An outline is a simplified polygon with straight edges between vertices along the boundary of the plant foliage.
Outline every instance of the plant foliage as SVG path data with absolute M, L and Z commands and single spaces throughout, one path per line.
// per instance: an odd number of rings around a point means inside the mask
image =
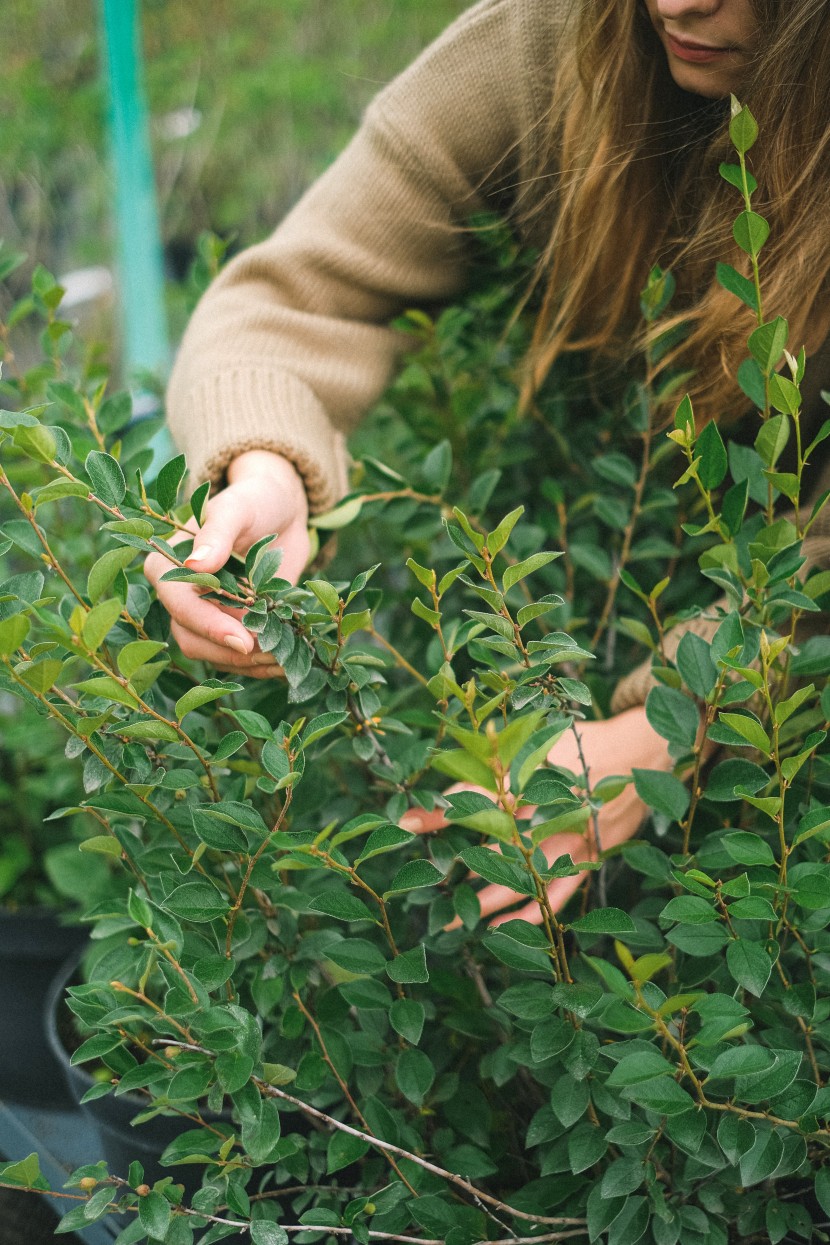
M 119 1240 L 189 1245 L 246 1230 L 257 1245 L 346 1233 L 465 1244 L 498 1238 L 607 1240 L 612 1245 L 809 1239 L 830 1212 L 830 1117 L 828 767 L 830 640 L 795 630 L 828 591 L 827 573 L 803 567 L 802 544 L 825 499 L 804 508 L 814 444 L 802 444 L 799 389 L 805 362 L 787 352 L 787 323 L 764 315 L 757 259 L 768 229 L 753 209 L 745 155 L 755 138 L 751 116 L 736 105 L 732 131 L 739 163 L 723 172 L 743 196 L 734 236 L 747 255 L 747 274 L 725 269 L 720 277 L 755 317 L 744 378 L 759 411 L 751 445 L 726 441 L 714 423 L 699 429 L 685 397 L 666 436 L 658 411 L 680 380 L 661 370 L 658 348 L 619 390 L 619 404 L 584 418 L 584 384 L 572 368 L 553 378 L 532 421 L 517 418 L 514 376 L 529 330 L 508 320 L 517 255 L 499 239 L 487 282 L 436 322 L 410 316 L 420 347 L 376 416 L 358 487 L 315 527 L 342 533 L 339 560 L 295 587 L 280 578 L 279 553 L 265 540 L 214 576 L 190 572 L 170 541 L 189 516 L 180 457 L 150 475 L 146 430 L 93 373 L 73 373 L 55 285 L 41 272 L 31 299 L 12 315 L 41 315 L 46 359 L 30 373 L 7 372 L 2 487 L 15 513 L 6 526 L 0 633 L 3 689 L 62 727 L 84 777 L 75 801 L 51 815 L 85 827 L 80 859 L 101 862 L 109 885 L 84 914 L 96 938 L 84 981 L 69 993 L 84 1038 L 73 1059 L 108 1069 L 92 1094 L 143 1092 L 149 1111 L 183 1115 L 182 1133 L 163 1158 L 172 1173 L 150 1189 L 138 1164 L 121 1173 L 92 1162 L 71 1177 L 80 1199 L 60 1228 L 69 1232 L 119 1209 L 134 1212 Z M 172 576 L 233 607 L 285 672 L 282 682 L 245 687 L 187 664 L 168 647 L 165 620 L 142 579 L 141 558 L 153 548 L 168 553 Z M 616 676 L 647 654 L 655 667 L 646 713 L 677 759 L 675 774 L 643 769 L 598 787 L 545 761 L 553 741 L 607 702 Z M 601 856 L 564 912 L 552 910 L 546 884 L 581 871 L 566 854 L 541 850 L 559 831 L 582 827 L 629 780 L 652 813 L 640 839 Z M 476 877 L 504 886 L 538 915 L 491 927 L 480 917 Z M 448 829 L 432 837 L 401 830 L 402 813 L 445 805 Z M 671 295 L 671 276 L 655 269 L 642 298 L 645 319 L 657 320 Z M 0 1169 L 5 1183 L 42 1189 L 36 1156 Z M 671 626 L 706 613 L 710 639 L 690 631 L 670 655 Z M 182 1162 L 204 1168 L 203 1188 L 188 1201 L 177 1178 Z M 778 470 L 786 443 L 796 445 L 790 471 Z M 443 796 L 448 777 L 475 788 Z

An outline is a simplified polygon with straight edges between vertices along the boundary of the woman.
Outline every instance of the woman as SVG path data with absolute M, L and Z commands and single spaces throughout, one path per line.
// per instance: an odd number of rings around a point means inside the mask
M 830 18 L 820 0 L 482 0 L 374 100 L 355 139 L 270 238 L 236 258 L 208 291 L 187 332 L 170 387 L 169 422 L 196 478 L 223 481 L 187 565 L 211 572 L 266 533 L 279 530 L 286 575 L 300 577 L 308 556 L 307 511 L 327 508 L 345 489 L 344 437 L 384 386 L 401 345 L 387 323 L 406 306 L 450 300 L 462 291 L 470 258 L 463 223 L 474 210 L 497 207 L 541 253 L 538 277 L 545 291 L 533 344 L 530 386 L 539 382 L 561 351 L 588 348 L 609 359 L 630 353 L 639 292 L 654 261 L 674 267 L 684 319 L 692 325 L 681 357 L 696 368 L 695 408 L 699 416 L 743 413 L 746 403 L 732 380 L 751 325 L 713 280 L 715 260 L 735 257 L 729 232 L 735 192 L 718 181 L 717 162 L 728 157 L 728 96 L 734 92 L 753 108 L 763 131 L 755 166 L 774 236 L 764 257 L 768 304 L 791 320 L 791 341 L 820 356 L 828 328 L 830 251 L 826 184 L 830 141 Z M 259 679 L 275 675 L 274 663 L 235 617 L 200 599 L 192 586 L 158 583 L 167 563 L 154 554 L 146 568 L 173 620 L 173 633 L 186 655 Z M 582 745 L 592 781 L 633 768 L 672 768 L 665 742 L 649 727 L 643 706 L 648 681 L 640 677 L 621 692 L 617 717 L 582 727 Z M 645 809 L 630 786 L 600 813 L 600 838 L 607 847 L 635 833 Z M 811 360 L 805 422 L 814 424 L 821 414 L 816 392 L 830 379 L 829 357 Z M 556 849 L 587 860 L 592 849 L 581 836 L 557 837 Z M 566 739 L 550 759 L 579 773 L 584 765 Z M 481 895 L 484 913 L 499 912 L 508 897 L 489 887 Z M 413 830 L 440 826 L 439 813 L 410 819 Z M 553 902 L 562 903 L 577 881 L 554 882 Z

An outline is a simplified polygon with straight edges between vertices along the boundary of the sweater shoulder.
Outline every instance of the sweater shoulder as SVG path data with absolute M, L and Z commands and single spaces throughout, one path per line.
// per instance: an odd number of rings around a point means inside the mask
M 415 150 L 427 153 L 437 134 L 483 170 L 488 159 L 502 158 L 510 151 L 516 152 L 516 164 L 523 165 L 522 148 L 547 114 L 568 19 L 579 0 L 480 0 L 452 23 L 406 70 L 380 91 L 367 110 L 366 122 L 392 129 L 400 140 Z

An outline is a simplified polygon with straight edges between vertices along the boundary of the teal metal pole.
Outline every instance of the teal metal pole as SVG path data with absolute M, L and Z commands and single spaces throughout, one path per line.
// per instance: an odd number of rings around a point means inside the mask
M 129 379 L 142 370 L 165 374 L 169 364 L 168 336 L 164 298 L 164 280 L 160 234 L 143 80 L 137 0 L 101 0 L 101 13 L 104 38 L 109 99 L 110 141 L 116 181 L 115 210 L 117 242 L 119 299 L 125 376 Z

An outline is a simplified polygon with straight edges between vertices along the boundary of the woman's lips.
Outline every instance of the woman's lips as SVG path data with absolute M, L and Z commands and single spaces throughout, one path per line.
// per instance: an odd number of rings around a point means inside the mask
M 702 64 L 715 62 L 733 54 L 737 50 L 732 47 L 717 47 L 683 41 L 665 31 L 669 51 L 679 59 L 689 62 Z

